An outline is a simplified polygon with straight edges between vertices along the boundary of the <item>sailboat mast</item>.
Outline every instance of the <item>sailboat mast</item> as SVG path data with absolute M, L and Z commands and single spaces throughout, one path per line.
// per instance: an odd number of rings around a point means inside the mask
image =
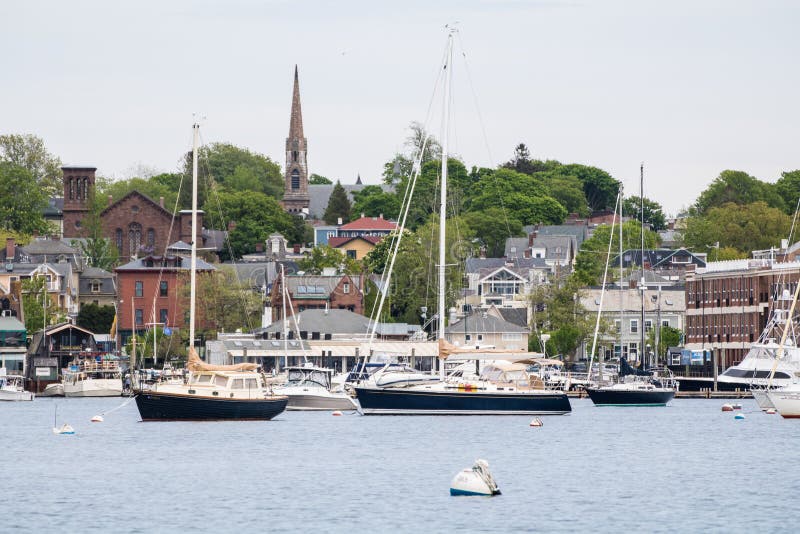
M 619 214 L 619 295 L 620 299 L 619 316 L 619 327 L 618 331 L 619 341 L 619 357 L 623 358 L 623 336 L 625 292 L 623 285 L 623 232 L 622 228 L 623 206 L 623 202 L 624 196 L 622 183 L 620 183 L 619 190 L 620 197 Z
M 286 297 L 287 293 L 285 274 L 285 268 L 284 264 L 281 264 L 281 283 L 283 327 L 284 362 L 288 365 L 288 321 Z M 280 370 L 280 361 L 278 360 L 276 367 Z
M 645 346 L 645 272 L 644 267 L 645 263 L 644 258 L 644 207 L 643 184 L 643 162 L 640 166 L 640 222 L 641 244 L 641 256 L 640 260 L 641 266 L 640 292 L 641 300 L 641 318 L 640 331 L 641 339 L 640 352 L 641 356 L 640 360 L 643 369 L 647 368 L 649 362 L 645 361 L 650 357 L 646 354 Z
M 190 276 L 190 304 L 189 327 L 189 348 L 193 350 L 195 341 L 196 290 L 196 269 L 197 261 L 196 238 L 197 216 L 197 198 L 198 164 L 199 124 L 195 123 L 193 127 L 192 168 L 192 204 L 191 227 L 191 253 Z
M 446 217 L 447 184 L 448 170 L 448 138 L 451 91 L 453 38 L 453 30 L 451 29 L 448 34 L 446 58 L 445 62 L 443 120 L 440 195 L 439 255 L 438 286 L 438 312 L 439 318 L 437 339 L 445 339 L 445 322 L 446 304 L 445 300 L 446 284 L 446 264 L 445 251 Z M 440 375 L 444 379 L 444 362 L 443 359 L 440 363 Z

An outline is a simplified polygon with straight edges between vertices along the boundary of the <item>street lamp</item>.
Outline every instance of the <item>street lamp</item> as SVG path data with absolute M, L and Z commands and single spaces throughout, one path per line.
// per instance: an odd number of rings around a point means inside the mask
M 545 357 L 547 356 L 546 349 L 546 345 L 547 341 L 551 338 L 551 334 L 544 333 L 540 335 L 540 338 L 542 343 L 542 347 L 543 353 Z

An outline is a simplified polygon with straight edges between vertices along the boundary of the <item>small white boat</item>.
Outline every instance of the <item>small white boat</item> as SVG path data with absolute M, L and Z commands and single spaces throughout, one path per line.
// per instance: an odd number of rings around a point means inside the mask
M 5 375 L 5 368 L 0 368 L 0 401 L 31 401 L 35 398 L 33 393 L 24 389 L 23 376 L 9 375 Z
M 41 397 L 64 397 L 64 385 L 60 382 L 56 383 L 48 384 L 44 389 L 39 395 Z
M 99 361 L 86 359 L 72 365 L 64 371 L 63 385 L 65 397 L 97 397 L 122 396 L 123 385 L 120 367 L 116 361 L 104 360 Z
M 288 379 L 285 385 L 274 389 L 276 395 L 286 395 L 289 399 L 286 410 L 307 410 L 322 411 L 331 410 L 352 411 L 357 409 L 354 399 L 343 390 L 333 389 L 331 385 L 332 370 L 311 365 L 287 368 Z

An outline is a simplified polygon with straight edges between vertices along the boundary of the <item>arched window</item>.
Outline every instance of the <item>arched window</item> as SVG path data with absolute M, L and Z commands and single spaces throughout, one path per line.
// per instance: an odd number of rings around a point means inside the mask
M 142 226 L 138 223 L 131 223 L 129 227 L 129 248 L 131 256 L 133 256 L 137 254 L 141 245 L 142 235 Z
M 300 187 L 300 174 L 298 170 L 294 169 L 291 174 L 291 185 L 292 189 L 299 189 Z
M 69 182 L 69 199 L 72 200 L 74 199 L 74 179 L 70 177 Z
M 81 183 L 81 179 L 79 176 L 75 181 L 75 199 L 80 201 L 81 197 L 81 187 L 82 189 Z
M 292 153 L 292 160 L 293 162 L 297 162 L 298 160 L 298 152 L 297 150 L 293 150 Z
M 88 199 L 88 193 L 89 195 L 88 186 L 89 186 L 88 179 L 89 178 L 85 177 L 83 179 L 83 199 L 86 200 Z
M 147 230 L 147 246 L 152 249 L 154 249 L 155 243 L 155 232 L 153 228 L 151 228 Z
M 115 241 L 118 251 L 120 255 L 122 254 L 123 240 L 123 232 L 121 228 L 117 228 L 115 232 Z

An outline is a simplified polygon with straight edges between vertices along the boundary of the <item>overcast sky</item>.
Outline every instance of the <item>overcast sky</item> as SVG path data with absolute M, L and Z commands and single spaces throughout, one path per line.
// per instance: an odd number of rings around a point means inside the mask
M 627 191 L 638 193 L 638 166 L 644 160 L 646 171 L 645 193 L 673 213 L 692 202 L 722 169 L 738 169 L 772 182 L 784 171 L 799 168 L 798 76 L 800 1 L 647 1 L 408 0 L 400 2 L 198 0 L 125 2 L 8 0 L 0 3 L 0 49 L 3 55 L 0 89 L 0 133 L 33 133 L 43 138 L 49 150 L 69 164 L 94 164 L 102 174 L 126 179 L 140 166 L 172 172 L 190 144 L 192 113 L 204 114 L 204 142 L 226 141 L 267 155 L 283 165 L 285 137 L 288 133 L 293 68 L 298 63 L 310 171 L 352 184 L 359 172 L 365 182 L 378 183 L 383 164 L 402 148 L 410 121 L 424 121 L 446 40 L 444 25 L 457 20 L 466 60 L 455 63 L 453 149 L 469 165 L 491 166 L 510 159 L 516 143 L 525 142 L 535 157 L 596 165 L 624 182 Z

